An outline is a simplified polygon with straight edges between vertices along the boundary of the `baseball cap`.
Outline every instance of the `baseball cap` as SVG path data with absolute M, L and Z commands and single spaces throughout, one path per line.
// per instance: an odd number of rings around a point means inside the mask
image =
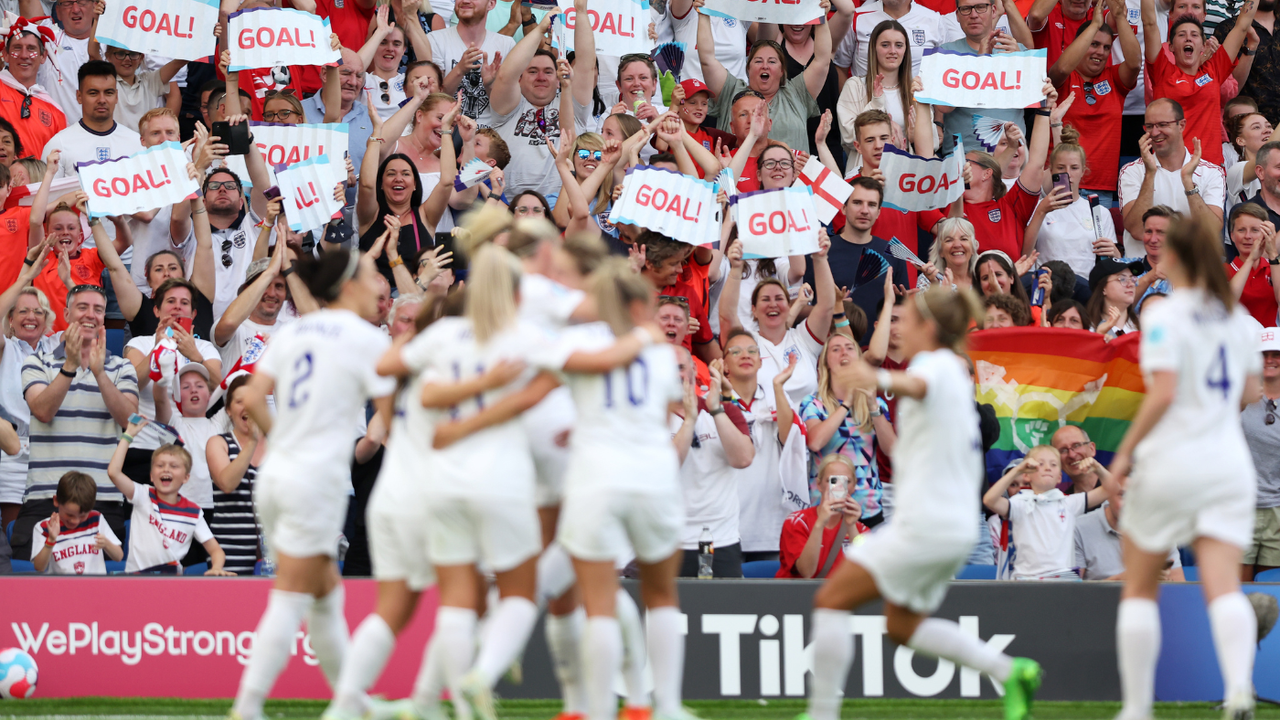
M 1271 351 L 1280 352 L 1280 328 L 1274 327 L 1262 329 L 1260 336 L 1261 340 L 1261 351 L 1266 352 Z
M 1143 273 L 1143 264 L 1140 260 L 1127 262 L 1100 255 L 1089 275 L 1089 287 L 1091 292 L 1100 284 L 1104 282 L 1111 276 L 1119 273 L 1127 269 L 1131 271 L 1135 277 Z
M 271 261 L 270 256 L 252 261 L 246 272 L 245 283 L 251 283 L 261 274 L 267 269 Z
M 210 381 L 210 377 L 207 369 L 202 363 L 196 362 L 188 362 L 179 368 L 178 375 L 180 377 L 185 373 L 190 372 L 194 372 L 198 374 L 207 381 Z
M 686 98 L 690 98 L 695 94 L 699 92 L 705 92 L 714 99 L 715 95 L 705 83 L 696 79 L 691 78 L 681 81 L 680 86 L 684 92 Z

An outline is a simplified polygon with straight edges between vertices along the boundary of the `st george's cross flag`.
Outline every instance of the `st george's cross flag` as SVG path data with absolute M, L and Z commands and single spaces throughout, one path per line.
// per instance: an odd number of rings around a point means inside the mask
M 810 157 L 792 187 L 809 186 L 813 191 L 818 217 L 822 224 L 829 225 L 837 214 L 842 210 L 843 204 L 851 194 L 853 188 L 840 177 L 838 173 L 833 172 L 814 157 Z

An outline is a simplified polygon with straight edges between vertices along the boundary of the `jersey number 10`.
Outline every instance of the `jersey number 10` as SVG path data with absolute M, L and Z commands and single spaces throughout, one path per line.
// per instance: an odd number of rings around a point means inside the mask
M 648 392 L 649 378 L 647 367 L 642 358 L 637 357 L 633 363 L 620 371 L 625 379 L 627 401 L 633 406 L 638 406 L 642 405 Z M 613 381 L 616 370 L 604 374 L 605 392 L 605 408 L 613 408 L 615 403 Z

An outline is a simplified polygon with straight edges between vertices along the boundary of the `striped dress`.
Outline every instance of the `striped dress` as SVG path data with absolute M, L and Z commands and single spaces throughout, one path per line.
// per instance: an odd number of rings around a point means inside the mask
M 241 575 L 252 575 L 258 557 L 260 528 L 254 511 L 253 492 L 257 468 L 250 464 L 234 492 L 222 492 L 215 483 L 213 490 L 214 514 L 208 526 L 226 555 L 225 569 Z M 227 442 L 229 459 L 235 461 L 241 450 L 233 432 L 218 435 Z

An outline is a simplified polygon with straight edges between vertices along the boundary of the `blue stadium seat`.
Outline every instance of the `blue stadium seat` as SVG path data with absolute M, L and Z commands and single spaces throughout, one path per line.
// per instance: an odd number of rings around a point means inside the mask
M 122 329 L 106 329 L 106 341 L 108 350 L 114 355 L 123 356 L 125 340 L 125 331 Z
M 191 565 L 183 569 L 183 575 L 198 576 L 202 576 L 209 568 L 208 562 Z
M 13 559 L 11 563 L 13 573 L 35 573 L 36 571 L 32 562 L 23 560 Z
M 6 524 L 5 528 L 6 540 L 11 544 L 12 535 L 16 520 L 14 520 Z
M 123 521 L 124 535 L 121 539 L 123 551 L 122 561 L 127 561 L 129 552 L 129 537 L 131 521 L 129 518 Z
M 780 568 L 780 562 L 772 560 L 764 560 L 760 561 L 744 562 L 742 568 L 744 578 L 774 578 Z
M 113 561 L 107 560 L 105 563 L 107 574 L 118 573 L 123 573 L 127 564 L 123 561 Z
M 1265 582 L 1280 583 L 1280 568 L 1276 568 L 1270 570 L 1264 571 L 1255 575 L 1254 582 Z
M 1199 582 L 1198 568 L 1195 566 L 1184 566 L 1183 569 L 1186 581 L 1191 582 Z
M 966 565 L 960 569 L 956 576 L 957 580 L 996 580 L 996 565 Z

